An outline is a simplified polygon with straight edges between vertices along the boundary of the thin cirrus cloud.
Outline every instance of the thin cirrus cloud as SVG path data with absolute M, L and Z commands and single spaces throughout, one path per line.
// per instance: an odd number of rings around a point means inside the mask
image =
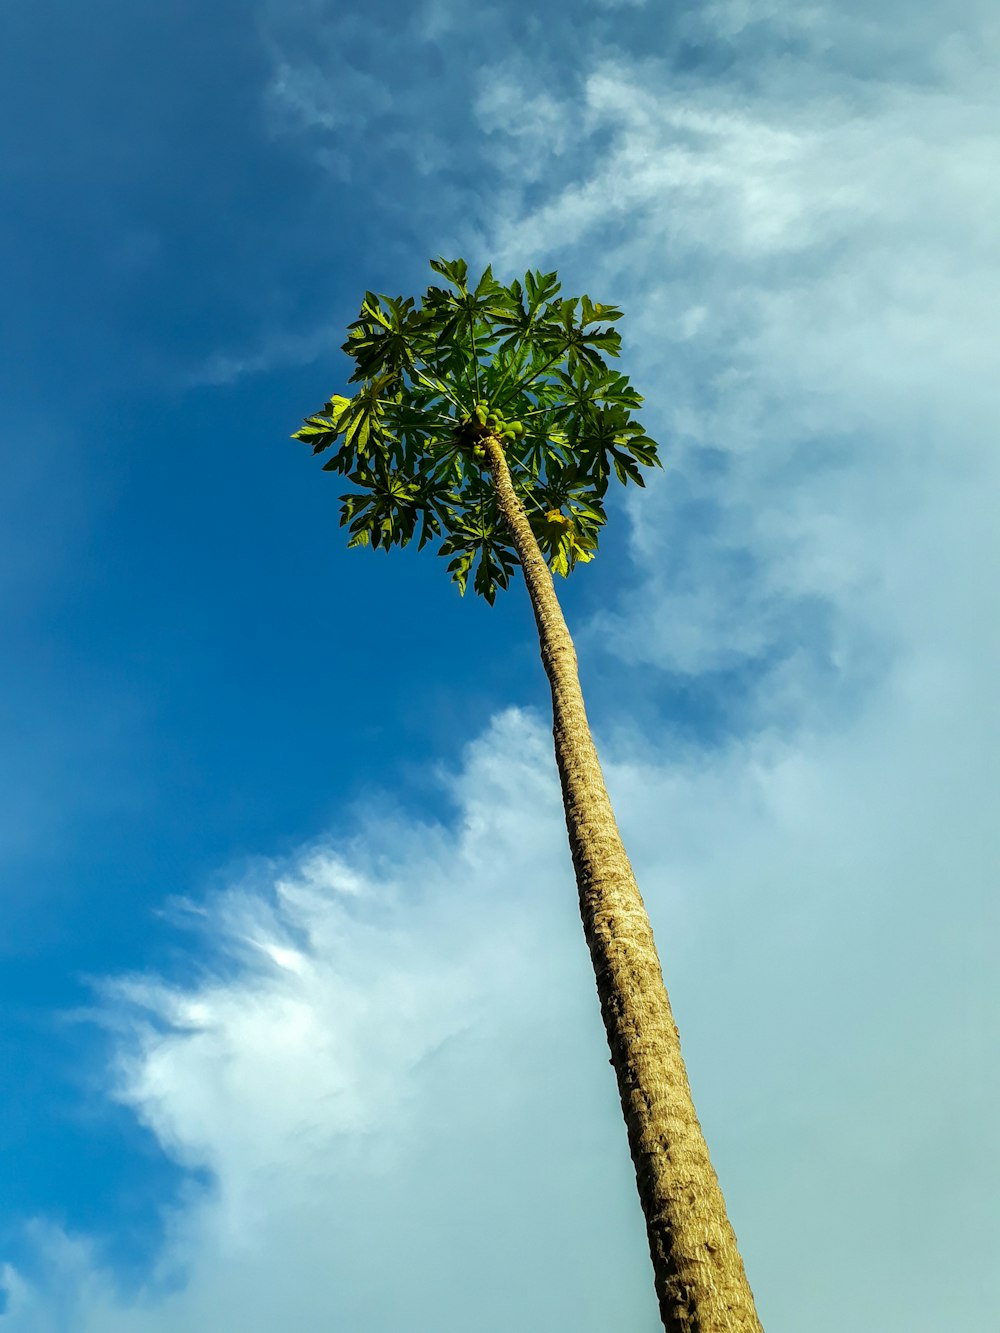
M 672 88 L 669 73 L 650 61 L 631 67 L 608 61 L 589 75 L 577 104 L 547 108 L 563 125 L 578 126 L 578 154 L 599 135 L 610 135 L 610 147 L 566 187 L 529 206 L 525 193 L 499 229 L 498 249 L 508 265 L 570 249 L 596 263 L 601 289 L 614 290 L 630 312 L 628 355 L 647 394 L 650 429 L 669 441 L 670 475 L 654 477 L 650 494 L 628 495 L 632 549 L 643 572 L 613 610 L 597 615 L 588 629 L 626 657 L 689 675 L 800 647 L 805 626 L 816 625 L 820 649 L 843 677 L 852 663 L 861 680 L 933 609 L 983 639 L 975 660 L 987 660 L 996 637 L 971 596 L 951 597 L 963 554 L 997 564 L 988 533 L 996 475 L 998 246 L 983 220 L 1000 206 L 987 125 L 997 119 L 997 98 L 975 75 L 929 88 L 869 88 L 867 114 L 854 114 L 849 85 L 790 117 L 789 105 L 803 89 L 786 75 L 782 94 L 754 98 L 723 88 Z M 516 88 L 485 97 L 479 107 L 489 131 L 517 144 L 525 132 Z
M 594 59 L 576 95 L 544 94 L 558 171 L 517 165 L 534 93 L 526 56 L 473 105 L 505 179 L 482 249 L 499 270 L 558 264 L 568 284 L 627 307 L 627 358 L 647 399 L 650 432 L 668 442 L 666 470 L 620 500 L 631 535 L 608 606 L 574 627 L 582 657 L 691 680 L 725 670 L 752 677 L 727 738 L 712 747 L 677 736 L 668 719 L 644 734 L 613 701 L 593 720 L 614 801 L 654 921 L 702 1117 L 768 1329 L 840 1330 L 846 1271 L 858 1329 L 980 1327 L 998 1295 L 989 1285 L 997 1231 L 986 1204 L 1000 1185 L 984 1150 L 997 1090 L 986 1037 L 997 1010 L 989 941 L 995 940 L 996 630 L 997 373 L 997 190 L 987 151 L 998 102 L 973 43 L 945 42 L 932 79 L 857 76 L 871 35 L 838 20 L 838 61 L 821 40 L 832 18 L 817 9 L 798 56 L 765 57 L 753 89 L 618 56 Z M 510 709 L 495 717 L 444 782 L 454 813 L 439 827 L 367 809 L 355 834 L 323 839 L 282 865 L 265 863 L 186 914 L 203 925 L 199 976 L 170 984 L 152 975 L 107 982 L 101 1001 L 115 1051 L 109 1087 L 179 1163 L 210 1174 L 172 1213 L 160 1268 L 143 1292 L 124 1296 L 84 1240 L 41 1229 L 48 1268 L 7 1275 L 6 1333 L 334 1326 L 360 1330 L 657 1327 L 642 1232 L 579 923 L 545 716 Z M 719 32 L 743 31 L 737 6 L 712 6 Z

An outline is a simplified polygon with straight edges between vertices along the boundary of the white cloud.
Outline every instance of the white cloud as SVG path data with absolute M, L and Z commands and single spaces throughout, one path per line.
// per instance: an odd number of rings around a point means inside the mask
M 476 96 L 474 109 L 477 122 L 487 134 L 497 133 L 500 137 L 491 154 L 492 162 L 508 170 L 516 169 L 520 182 L 538 181 L 551 167 L 551 157 L 560 155 L 571 136 L 571 127 L 567 124 L 564 105 L 553 95 L 544 91 L 529 92 L 526 81 L 530 74 L 530 65 L 523 57 L 498 67 Z
M 771 1050 L 786 1085 L 764 1106 L 738 1107 L 787 1165 L 773 1189 L 774 1220 L 810 1213 L 792 1246 L 749 1254 L 768 1328 L 820 1327 L 839 1299 L 830 1274 L 851 1270 L 865 1290 L 865 1328 L 978 1322 L 995 1303 L 981 1280 L 996 1173 L 982 1161 L 997 1078 L 984 1056 L 998 1006 L 984 939 L 997 939 L 994 883 L 1000 852 L 995 817 L 1000 729 L 994 694 L 1000 659 L 997 424 L 1000 420 L 1000 241 L 993 226 L 1000 190 L 993 164 L 1000 99 L 988 69 L 998 50 L 995 22 L 974 40 L 949 40 L 932 78 L 852 77 L 850 31 L 839 80 L 815 60 L 761 59 L 755 91 L 678 76 L 664 64 L 608 62 L 597 67 L 562 119 L 580 127 L 576 144 L 558 144 L 559 171 L 576 153 L 577 178 L 539 200 L 530 190 L 497 232 L 508 266 L 555 262 L 628 310 L 626 359 L 648 401 L 647 423 L 665 445 L 666 471 L 626 499 L 638 572 L 576 638 L 584 655 L 602 649 L 692 677 L 745 664 L 761 673 L 731 750 L 702 753 L 665 727 L 652 737 L 621 721 L 622 761 L 610 766 L 633 831 L 654 827 L 682 859 L 671 878 L 684 884 L 719 980 L 716 1000 L 681 1014 L 689 1049 L 710 1036 L 717 1057 L 740 1065 L 749 1083 L 763 1078 L 759 1048 L 719 1050 L 735 1002 L 782 1050 Z M 963 1267 L 969 1303 L 909 1301 L 923 1271 L 940 1262 Z M 948 1217 L 961 1233 L 952 1244 L 907 1226 L 907 1209 Z M 902 1239 L 887 1268 L 866 1263 L 891 1234 Z M 965 1126 L 960 1144 L 943 1144 L 957 1119 Z
M 267 372 L 287 366 L 308 364 L 323 356 L 338 352 L 344 336 L 342 327 L 329 324 L 301 335 L 280 330 L 268 334 L 261 339 L 255 349 L 235 353 L 217 352 L 192 371 L 186 372 L 181 379 L 182 388 L 191 388 L 203 385 L 218 386 L 232 384 L 243 376 Z
M 591 627 L 617 636 L 623 655 L 693 674 L 790 647 L 808 617 L 821 610 L 842 640 L 837 651 L 868 659 L 875 638 L 908 631 L 897 622 L 947 598 L 954 572 L 921 537 L 928 522 L 949 542 L 972 543 L 996 573 L 997 545 L 988 541 L 989 497 L 997 490 L 995 426 L 1000 414 L 996 316 L 1000 303 L 1000 246 L 988 222 L 1000 206 L 1000 187 L 991 166 L 1000 107 L 994 90 L 975 77 L 927 86 L 846 87 L 804 100 L 786 70 L 773 98 L 680 79 L 652 60 L 639 65 L 605 62 L 587 79 L 579 104 L 564 104 L 560 122 L 579 127 L 575 146 L 555 145 L 562 163 L 572 150 L 581 164 L 576 180 L 540 201 L 528 197 L 498 228 L 499 269 L 563 257 L 565 267 L 584 272 L 593 295 L 625 304 L 629 367 L 648 400 L 646 419 L 663 442 L 666 471 L 627 501 L 643 583 Z M 599 134 L 612 136 L 608 151 L 589 157 L 586 145 Z M 894 579 L 897 594 L 886 602 L 884 580 Z M 536 161 L 524 184 L 545 173 Z
M 581 1328 L 606 1328 L 618 1309 L 652 1330 L 641 1221 L 632 1205 L 627 1149 L 608 1110 L 616 1100 L 575 895 L 546 728 L 512 709 L 469 747 L 461 772 L 441 777 L 460 811 L 453 831 L 396 822 L 371 809 L 351 845 L 310 848 L 291 866 L 262 866 L 198 911 L 216 963 L 201 980 L 177 987 L 140 977 L 110 985 L 106 996 L 120 1044 L 117 1091 L 175 1160 L 211 1171 L 215 1186 L 176 1215 L 160 1273 L 142 1300 L 123 1300 L 91 1259 L 71 1315 L 72 1327 L 102 1332 L 205 1327 L 397 1327 L 404 1316 L 416 1327 L 463 1330 L 470 1324 L 498 1332 L 537 1316 L 539 1328 L 556 1325 L 567 1308 Z M 46 1301 L 21 1281 L 12 1291 L 8 1326 L 19 1333 L 46 1310 Z M 617 1182 L 619 1196 L 605 1212 L 608 1181 Z M 79 1254 L 79 1246 L 62 1237 L 59 1248 Z
M 281 60 L 267 89 L 266 100 L 272 116 L 272 133 L 291 132 L 317 128 L 328 131 L 358 131 L 372 116 L 382 114 L 392 106 L 392 99 L 387 87 L 368 71 L 359 69 L 348 61 L 338 60 L 335 79 L 315 64 L 299 62 L 294 64 Z

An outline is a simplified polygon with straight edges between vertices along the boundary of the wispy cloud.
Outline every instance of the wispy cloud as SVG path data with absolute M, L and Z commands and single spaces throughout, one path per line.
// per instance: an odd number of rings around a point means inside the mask
M 552 119 L 575 130 L 575 143 L 556 142 L 549 160 L 580 162 L 577 179 L 538 198 L 544 162 L 510 178 L 511 213 L 498 223 L 495 248 L 509 267 L 558 257 L 598 295 L 621 300 L 631 314 L 624 327 L 636 380 L 648 395 L 647 420 L 664 444 L 668 470 L 627 501 L 640 580 L 588 632 L 613 639 L 622 655 L 691 674 L 813 646 L 838 670 L 869 674 L 879 645 L 909 632 L 899 621 L 947 601 L 941 551 L 919 535 L 929 521 L 947 545 L 979 540 L 982 560 L 996 559 L 986 534 L 997 475 L 995 424 L 1000 415 L 997 368 L 1000 245 L 985 221 L 1000 205 L 990 129 L 1000 118 L 996 95 L 976 78 L 944 77 L 932 86 L 876 85 L 858 97 L 852 79 L 788 113 L 792 87 L 801 100 L 810 65 L 755 94 L 672 76 L 663 64 L 611 62 L 596 67 L 575 101 L 548 108 Z M 518 89 L 484 110 L 487 129 L 516 144 L 522 136 Z M 898 591 L 886 607 L 886 580 Z M 605 152 L 585 151 L 604 136 Z
M 196 368 L 185 373 L 181 381 L 182 387 L 191 388 L 203 385 L 225 385 L 233 383 L 245 376 L 269 372 L 286 367 L 309 364 L 324 356 L 332 357 L 339 350 L 344 338 L 343 327 L 330 324 L 301 334 L 278 330 L 264 336 L 256 346 L 241 351 L 217 352 Z
M 173 985 L 141 976 L 108 984 L 103 997 L 118 1049 L 115 1090 L 177 1162 L 210 1171 L 214 1186 L 175 1216 L 161 1266 L 144 1295 L 126 1300 L 75 1241 L 62 1237 L 48 1256 L 76 1255 L 71 1271 L 87 1275 L 66 1296 L 73 1328 L 177 1329 L 214 1324 L 264 1330 L 281 1323 L 311 1329 L 331 1320 L 349 1327 L 396 1327 L 401 1319 L 458 1331 L 481 1305 L 476 1324 L 499 1333 L 521 1317 L 521 1283 L 530 1282 L 541 1318 L 554 1323 L 567 1307 L 595 1332 L 625 1309 L 640 1328 L 652 1301 L 644 1287 L 641 1220 L 631 1216 L 628 1151 L 605 1120 L 614 1098 L 573 890 L 549 740 L 537 719 L 509 710 L 468 750 L 460 772 L 440 775 L 459 813 L 452 829 L 397 822 L 370 808 L 352 842 L 316 845 L 285 865 L 264 864 L 190 914 L 194 928 L 204 931 L 200 979 Z M 7 1327 L 27 1330 L 46 1317 L 56 1278 L 46 1268 L 38 1291 L 13 1274 Z M 585 1198 L 617 1177 L 623 1198 L 606 1213 L 596 1199 L 554 1221 L 548 1199 Z M 529 1188 L 537 1195 L 533 1218 L 523 1211 Z

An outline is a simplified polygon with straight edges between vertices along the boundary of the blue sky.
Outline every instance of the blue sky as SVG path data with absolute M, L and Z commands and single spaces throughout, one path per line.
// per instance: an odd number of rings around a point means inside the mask
M 434 551 L 346 551 L 333 480 L 288 435 L 349 373 L 338 346 L 365 290 L 419 293 L 441 253 L 510 276 L 557 267 L 568 291 L 623 305 L 623 355 L 666 467 L 613 499 L 599 557 L 557 587 L 577 644 L 589 713 L 621 826 L 655 927 L 698 1106 L 768 1333 L 840 1333 L 847 1276 L 857 1333 L 985 1326 L 996 1307 L 996 879 L 998 490 L 997 20 L 990 7 L 612 3 L 469 8 L 459 3 L 70 5 L 60 0 L 8 12 L 0 55 L 0 450 L 0 797 L 0 1331 L 7 1333 L 170 1333 L 189 1328 L 391 1330 L 657 1328 L 645 1239 L 576 908 L 533 621 L 520 585 L 488 605 L 457 593 Z

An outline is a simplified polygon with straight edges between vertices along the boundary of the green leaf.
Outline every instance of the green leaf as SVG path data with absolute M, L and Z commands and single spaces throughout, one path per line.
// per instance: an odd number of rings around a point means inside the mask
M 450 261 L 439 259 L 430 261 L 430 267 L 442 275 L 464 294 L 466 290 L 466 282 L 468 270 L 466 262 L 461 259 Z
M 478 299 L 494 294 L 497 291 L 503 291 L 493 278 L 492 269 L 492 265 L 488 265 L 476 287 L 474 295 Z
M 475 554 L 473 550 L 464 550 L 448 564 L 447 569 L 453 576 L 453 581 L 458 585 L 460 593 L 464 597 L 469 572 Z
M 618 451 L 614 451 L 613 456 L 615 470 L 619 480 L 625 485 L 630 478 L 644 489 L 645 483 L 638 468 L 632 460 Z
M 329 471 L 345 472 L 349 465 L 350 455 L 350 451 L 343 448 L 329 460 L 323 464 L 322 470 Z

